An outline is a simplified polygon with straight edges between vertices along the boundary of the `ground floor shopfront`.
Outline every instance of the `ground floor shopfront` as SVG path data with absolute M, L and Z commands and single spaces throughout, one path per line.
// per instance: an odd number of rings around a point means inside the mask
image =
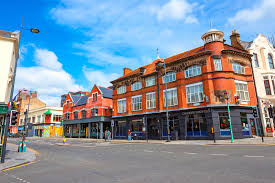
M 63 125 L 64 127 L 64 135 L 65 137 L 78 138 L 96 138 L 100 139 L 104 138 L 104 133 L 106 130 L 110 130 L 111 132 L 111 118 L 109 117 L 103 117 L 100 116 L 96 117 L 88 118 L 84 119 L 70 120 L 64 121 Z
M 169 128 L 171 139 L 177 140 L 178 139 L 213 139 L 215 135 L 215 139 L 225 139 L 230 138 L 230 127 L 228 117 L 228 111 L 226 106 L 216 106 L 214 107 L 206 107 L 187 110 L 169 111 Z M 128 138 L 128 130 L 130 130 L 132 138 L 137 139 L 167 139 L 167 123 L 165 110 L 161 112 L 157 113 L 118 117 L 113 117 L 114 123 L 114 138 Z M 252 107 L 236 106 L 230 106 L 230 113 L 234 138 L 245 138 L 250 137 L 253 135 L 257 135 L 259 131 L 259 120 L 253 117 L 252 111 Z
M 274 137 L 275 135 L 275 125 L 274 121 L 275 115 L 275 99 L 261 99 L 260 97 L 259 102 L 259 107 L 261 118 L 262 124 L 264 131 L 264 135 L 268 137 Z
M 32 127 L 32 132 L 33 136 L 42 137 L 48 137 L 61 136 L 62 131 L 62 127 L 60 122 L 56 123 L 48 123 L 34 124 Z

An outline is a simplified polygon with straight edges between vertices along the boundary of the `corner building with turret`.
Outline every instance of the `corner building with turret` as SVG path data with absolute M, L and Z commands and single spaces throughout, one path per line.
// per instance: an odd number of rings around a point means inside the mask
M 233 133 L 234 138 L 244 138 L 252 136 L 250 123 L 251 119 L 257 122 L 253 115 L 253 110 L 257 105 L 251 62 L 252 55 L 245 50 L 226 44 L 223 38 L 224 32 L 213 29 L 202 35 L 204 45 L 182 53 L 164 59 L 158 58 L 151 63 L 142 67 L 132 70 L 128 68 L 124 68 L 123 76 L 112 81 L 113 87 L 113 102 L 114 108 L 112 116 L 114 123 L 114 138 L 127 138 L 129 129 L 133 138 L 140 139 L 166 139 L 168 134 L 173 139 L 214 139 L 226 139 L 230 137 L 229 113 L 231 118 Z M 167 130 L 166 111 L 166 101 L 165 92 L 167 92 L 167 98 L 169 121 L 169 130 Z M 166 78 L 165 76 L 164 63 L 166 67 Z M 167 91 L 165 89 L 165 81 L 167 84 Z

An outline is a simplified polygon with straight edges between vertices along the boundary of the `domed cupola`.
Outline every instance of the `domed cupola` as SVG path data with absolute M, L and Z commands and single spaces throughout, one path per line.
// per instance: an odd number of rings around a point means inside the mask
M 201 39 L 205 42 L 203 43 L 206 44 L 213 42 L 221 42 L 223 43 L 224 38 L 223 40 L 224 33 L 221 31 L 214 29 L 210 29 L 209 31 L 202 35 Z

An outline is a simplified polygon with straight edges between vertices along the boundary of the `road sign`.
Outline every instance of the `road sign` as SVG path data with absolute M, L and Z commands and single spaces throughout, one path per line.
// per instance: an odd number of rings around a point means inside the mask
M 114 120 L 111 120 L 111 126 L 114 127 Z

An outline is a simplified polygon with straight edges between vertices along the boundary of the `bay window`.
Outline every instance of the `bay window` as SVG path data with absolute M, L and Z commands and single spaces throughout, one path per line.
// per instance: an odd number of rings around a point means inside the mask
M 221 71 L 222 70 L 222 66 L 221 59 L 214 59 L 214 67 L 215 71 Z
M 241 101 L 249 101 L 249 94 L 248 89 L 247 82 L 241 81 L 235 81 L 235 85 L 236 91 L 237 96 L 239 97 Z

